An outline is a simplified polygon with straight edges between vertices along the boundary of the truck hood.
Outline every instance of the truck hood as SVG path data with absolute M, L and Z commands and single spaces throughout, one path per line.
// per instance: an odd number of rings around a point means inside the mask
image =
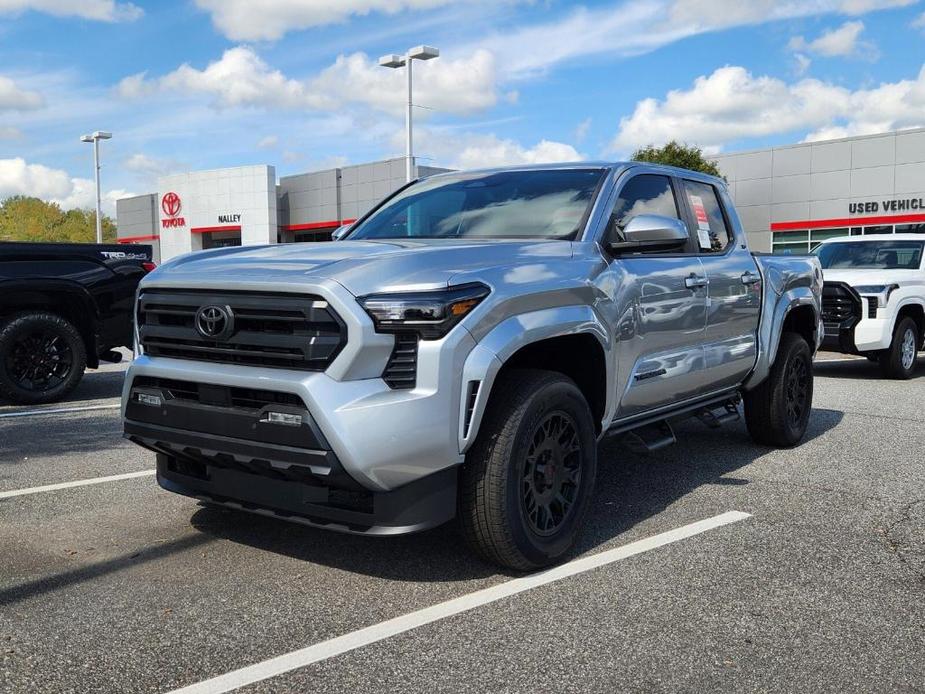
M 570 258 L 572 254 L 572 243 L 567 241 L 463 240 L 429 240 L 346 241 L 325 243 L 303 243 L 218 249 L 187 254 L 165 263 L 144 282 L 144 286 L 168 286 L 181 287 L 228 286 L 233 283 L 277 284 L 290 286 L 325 279 L 335 280 L 356 296 L 385 291 L 434 289 L 446 286 L 454 275 L 495 267 Z
M 863 286 L 897 284 L 901 286 L 912 284 L 922 284 L 925 279 L 925 274 L 918 270 L 852 269 L 829 269 L 823 271 L 824 280 L 828 282 L 842 282 L 852 287 Z

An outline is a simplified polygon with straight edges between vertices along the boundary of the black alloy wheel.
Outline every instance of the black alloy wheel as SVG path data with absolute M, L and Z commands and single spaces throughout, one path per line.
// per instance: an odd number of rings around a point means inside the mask
M 86 348 L 82 336 L 70 322 L 61 316 L 44 312 L 17 314 L 0 326 L 0 399 L 6 399 L 18 404 L 38 404 L 52 402 L 62 399 L 76 387 L 83 375 L 86 364 Z
M 37 329 L 21 335 L 12 343 L 12 347 L 6 358 L 6 369 L 13 382 L 24 390 L 34 392 L 45 392 L 55 388 L 66 381 L 73 367 L 74 357 L 73 353 L 62 334 L 46 329 Z
M 458 514 L 463 535 L 471 548 L 484 558 L 507 569 L 532 570 L 563 560 L 574 548 L 590 507 L 596 478 L 597 448 L 595 421 L 587 401 L 575 382 L 561 373 L 531 369 L 509 369 L 497 377 L 475 441 L 460 472 Z
M 786 405 L 789 422 L 794 427 L 799 427 L 806 413 L 810 378 L 809 367 L 805 359 L 798 358 L 790 361 L 787 366 L 786 397 Z
M 557 532 L 574 510 L 581 486 L 582 452 L 576 424 L 568 414 L 562 411 L 556 411 L 547 415 L 536 428 L 529 447 L 524 458 L 521 502 L 525 520 L 532 531 L 541 536 L 548 536 Z

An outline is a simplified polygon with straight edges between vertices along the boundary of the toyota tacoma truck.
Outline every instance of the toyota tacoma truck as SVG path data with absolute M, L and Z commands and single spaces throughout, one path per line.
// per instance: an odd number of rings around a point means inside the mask
M 127 374 L 123 396 L 124 436 L 157 453 L 157 480 L 163 488 L 207 502 L 343 532 L 384 535 L 421 531 L 458 517 L 463 537 L 483 557 L 505 567 L 527 571 L 561 560 L 574 546 L 594 492 L 600 438 L 619 435 L 635 450 L 651 451 L 674 442 L 673 422 L 692 415 L 712 427 L 737 418 L 742 399 L 748 432 L 763 445 L 788 447 L 802 440 L 810 416 L 813 390 L 811 360 L 820 339 L 822 274 L 816 257 L 753 256 L 723 181 L 700 173 L 640 163 L 544 166 L 447 173 L 412 182 L 384 200 L 331 243 L 219 249 L 171 259 L 142 282 L 137 302 L 137 355 Z
M 0 399 L 22 404 L 36 404 L 57 401 L 67 396 L 80 382 L 86 367 L 98 368 L 100 361 L 119 361 L 123 355 L 114 348 L 133 346 L 133 311 L 136 292 L 140 279 L 154 268 L 151 245 L 136 245 L 2 242 L 0 246 Z
M 872 235 L 838 237 L 827 240 L 815 249 L 824 272 L 823 303 L 824 336 L 823 347 L 828 350 L 861 355 L 879 364 L 884 377 L 909 380 L 914 373 L 918 354 L 925 342 L 925 236 L 918 234 L 876 234 Z

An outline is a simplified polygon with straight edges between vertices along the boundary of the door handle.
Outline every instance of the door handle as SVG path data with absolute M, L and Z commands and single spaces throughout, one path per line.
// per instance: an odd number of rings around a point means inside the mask
M 707 286 L 708 282 L 707 277 L 697 276 L 693 274 L 686 278 L 685 279 L 685 286 L 690 289 L 700 288 Z
M 752 285 L 757 283 L 761 281 L 760 275 L 747 271 L 741 275 L 741 279 L 742 283 L 746 285 Z

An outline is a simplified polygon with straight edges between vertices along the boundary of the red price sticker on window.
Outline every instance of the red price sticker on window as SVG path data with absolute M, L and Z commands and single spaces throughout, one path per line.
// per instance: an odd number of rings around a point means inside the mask
M 702 198 L 695 195 L 688 195 L 693 209 L 698 226 L 698 241 L 701 248 L 709 250 L 712 246 L 710 235 L 710 227 L 709 220 Z

